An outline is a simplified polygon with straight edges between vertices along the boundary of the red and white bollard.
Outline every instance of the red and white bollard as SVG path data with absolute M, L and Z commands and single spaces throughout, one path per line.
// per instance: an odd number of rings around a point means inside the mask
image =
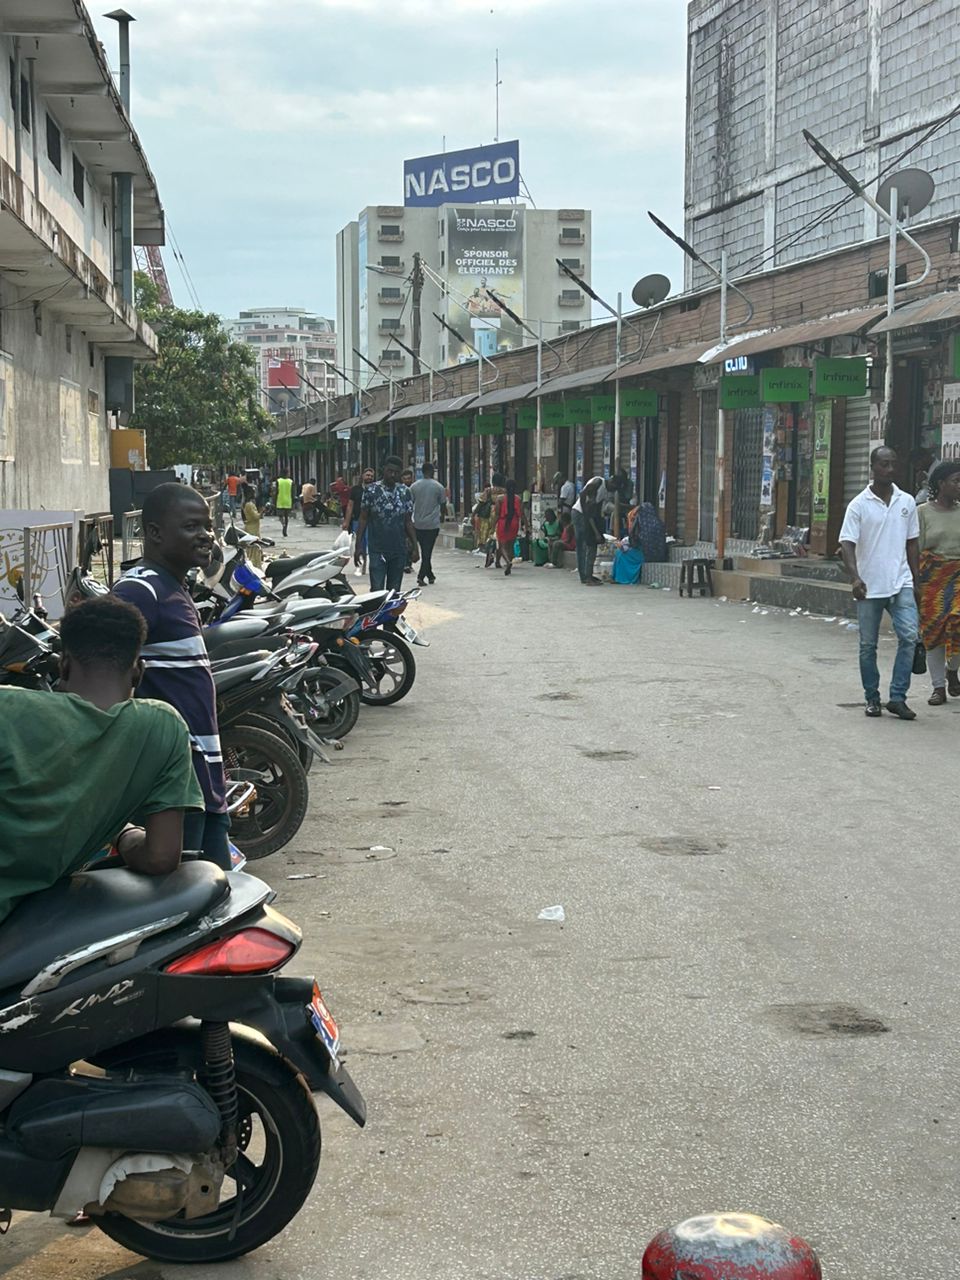
M 810 1245 L 778 1225 L 752 1214 L 725 1213 L 697 1216 L 660 1233 L 647 1245 L 642 1262 L 642 1280 L 823 1280 L 820 1264 Z

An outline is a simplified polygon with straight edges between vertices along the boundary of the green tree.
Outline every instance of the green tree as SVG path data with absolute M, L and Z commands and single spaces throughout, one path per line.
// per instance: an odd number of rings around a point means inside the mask
M 268 448 L 264 433 L 273 425 L 269 414 L 260 406 L 255 354 L 244 344 L 231 341 L 217 314 L 160 306 L 156 285 L 147 275 L 136 274 L 136 305 L 140 314 L 155 331 L 159 340 L 159 358 L 154 362 L 137 363 L 135 375 L 136 410 L 129 425 L 146 431 L 148 460 L 153 468 L 164 468 L 176 463 L 228 465 L 247 457 L 262 458 Z

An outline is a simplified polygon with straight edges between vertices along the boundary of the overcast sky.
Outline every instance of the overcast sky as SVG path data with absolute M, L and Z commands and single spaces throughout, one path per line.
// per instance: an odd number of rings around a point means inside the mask
M 291 305 L 335 315 L 335 235 L 365 204 L 402 203 L 402 161 L 411 157 L 448 150 L 492 142 L 495 128 L 494 51 L 499 46 L 501 63 L 500 138 L 519 138 L 522 174 L 538 207 L 589 207 L 593 212 L 593 277 L 596 290 L 611 300 L 645 274 L 659 269 L 681 284 L 680 256 L 647 221 L 648 207 L 682 230 L 685 33 L 685 0 L 306 0 L 286 5 L 274 0 L 132 0 L 133 119 L 153 168 L 168 219 L 167 270 L 177 304 L 192 304 L 169 240 L 172 229 L 203 307 L 229 317 L 246 307 Z M 113 67 L 117 60 L 116 24 L 91 11 Z

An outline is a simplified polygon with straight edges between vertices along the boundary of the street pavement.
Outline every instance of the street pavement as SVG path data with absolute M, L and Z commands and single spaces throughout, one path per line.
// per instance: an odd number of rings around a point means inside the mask
M 818 1249 L 828 1280 L 880 1280 L 955 1275 L 958 1234 L 956 766 L 960 703 L 930 710 L 925 677 L 915 683 L 916 723 L 863 718 L 853 632 L 831 622 L 638 587 L 583 588 L 569 572 L 518 565 L 509 581 L 464 552 L 437 552 L 437 582 L 409 612 L 429 637 L 412 694 L 395 708 L 366 709 L 331 768 L 313 768 L 311 812 L 292 847 L 256 865 L 306 936 L 293 971 L 315 972 L 343 1031 L 348 1066 L 368 1101 L 369 1124 L 363 1133 L 323 1099 L 324 1153 L 314 1193 L 289 1230 L 225 1272 L 239 1280 L 636 1280 L 645 1243 L 662 1227 L 710 1210 L 750 1210 L 786 1224 Z M 17 1280 L 211 1280 L 225 1270 L 145 1264 L 99 1236 L 22 1213 L 0 1249 L 5 1274 Z M 332 542 L 335 530 L 293 526 L 289 551 Z M 565 923 L 537 919 L 542 909 L 559 904 Z M 893 642 L 883 640 L 882 665 L 889 672 Z

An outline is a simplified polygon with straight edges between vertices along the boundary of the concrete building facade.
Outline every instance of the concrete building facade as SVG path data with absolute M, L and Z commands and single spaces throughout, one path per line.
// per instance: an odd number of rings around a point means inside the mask
M 395 339 L 416 349 L 414 266 L 419 263 L 422 274 L 419 315 L 421 360 L 439 369 L 477 359 L 473 351 L 437 322 L 437 314 L 486 357 L 516 349 L 530 339 L 485 293 L 489 286 L 535 330 L 539 321 L 548 340 L 590 324 L 590 298 L 557 267 L 558 257 L 589 284 L 591 273 L 591 214 L 583 209 L 538 210 L 516 202 L 435 207 L 369 206 L 337 236 L 337 365 L 361 386 L 410 375 L 414 360 Z M 355 354 L 357 350 L 373 364 L 375 371 Z M 350 385 L 341 378 L 341 392 Z
M 337 380 L 332 366 L 337 356 L 334 321 L 304 309 L 284 307 L 242 310 L 237 318 L 225 323 L 231 338 L 251 347 L 258 355 L 262 405 L 270 413 L 284 412 L 304 404 L 309 405 L 337 392 Z M 278 369 L 278 363 L 293 365 L 297 375 L 294 387 L 285 386 L 286 379 Z
M 0 508 L 102 511 L 109 507 L 110 427 L 132 408 L 131 360 L 155 357 L 156 337 L 131 306 L 133 244 L 163 244 L 164 222 L 156 184 L 81 0 L 4 0 L 0 7 L 0 390 Z
M 685 237 L 711 262 L 726 248 L 733 275 L 753 274 L 873 238 L 883 232 L 877 217 L 810 151 L 801 130 L 809 129 L 874 193 L 880 178 L 905 166 L 928 169 L 937 183 L 933 201 L 910 225 L 932 223 L 955 212 L 960 204 L 960 115 L 945 121 L 956 105 L 956 87 L 960 77 L 960 46 L 955 37 L 957 12 L 954 0 L 692 0 L 689 6 L 685 205 Z M 686 261 L 686 288 L 708 284 L 705 271 Z

